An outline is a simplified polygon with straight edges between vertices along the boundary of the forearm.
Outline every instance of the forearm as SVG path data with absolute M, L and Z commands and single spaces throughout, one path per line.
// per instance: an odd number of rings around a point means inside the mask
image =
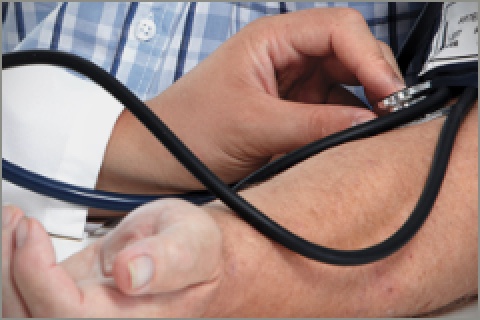
M 181 185 L 190 186 L 187 182 L 183 183 L 183 180 L 193 180 L 190 175 L 162 144 L 128 110 L 124 110 L 118 119 L 113 130 L 104 156 L 102 168 L 99 173 L 96 187 L 97 189 L 129 193 L 165 193 L 183 191 L 188 188 L 180 188 Z M 165 116 L 156 100 L 162 100 L 160 95 L 153 100 L 146 103 L 165 122 Z M 171 172 L 178 173 L 174 180 Z
M 387 316 L 416 314 L 435 309 L 469 293 L 476 292 L 478 277 L 477 271 L 478 165 L 477 108 L 470 113 L 457 138 L 444 182 L 429 218 L 418 233 L 405 247 L 386 259 L 363 266 L 347 267 L 332 266 L 306 259 L 268 240 L 219 204 L 208 208 L 222 227 L 225 244 L 226 265 L 216 304 L 212 304 L 212 314 L 242 316 Z M 242 195 L 280 224 L 309 240 L 330 247 L 345 249 L 356 249 L 372 245 L 386 238 L 398 229 L 412 211 L 422 190 L 443 119 L 438 119 L 428 123 L 396 130 L 376 137 L 355 142 L 327 151 L 304 162 L 269 181 L 254 188 L 244 191 Z

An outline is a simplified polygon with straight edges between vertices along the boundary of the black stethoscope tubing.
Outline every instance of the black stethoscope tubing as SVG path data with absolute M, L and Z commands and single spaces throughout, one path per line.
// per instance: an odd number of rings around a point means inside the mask
M 306 257 L 327 263 L 341 265 L 357 265 L 371 262 L 386 257 L 406 244 L 420 228 L 427 217 L 438 193 L 443 179 L 455 136 L 462 120 L 476 96 L 476 91 L 468 87 L 448 116 L 441 133 L 425 188 L 412 214 L 401 228 L 390 237 L 382 242 L 367 248 L 356 250 L 337 250 L 320 246 L 297 236 L 276 223 L 232 190 L 219 179 L 200 161 L 193 154 L 156 115 L 125 87 L 106 72 L 89 61 L 66 53 L 45 51 L 32 51 L 12 53 L 3 56 L 3 68 L 32 64 L 50 64 L 70 68 L 87 76 L 103 87 L 125 105 L 186 168 L 214 194 L 243 219 L 269 238 Z M 431 96 L 437 99 L 436 103 L 447 99 L 450 95 L 448 88 L 442 88 Z M 369 123 L 361 124 L 355 129 L 369 127 Z M 426 104 L 431 98 L 419 103 Z

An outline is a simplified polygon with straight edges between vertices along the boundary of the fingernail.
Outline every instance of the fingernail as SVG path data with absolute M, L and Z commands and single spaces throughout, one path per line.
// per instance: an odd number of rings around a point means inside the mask
M 372 115 L 368 114 L 365 114 L 363 113 L 353 119 L 352 124 L 352 126 L 355 126 L 369 121 L 373 119 L 374 118 Z
M 2 206 L 2 227 L 7 227 L 11 221 L 12 221 L 14 208 L 13 207 L 9 205 L 4 205 L 6 206 Z
M 402 79 L 395 73 L 393 73 L 392 82 L 395 88 L 395 91 L 398 91 L 403 89 L 407 86 L 406 85 L 403 79 Z
M 16 230 L 16 248 L 19 248 L 23 246 L 27 238 L 28 234 L 28 222 L 27 218 L 23 218 L 19 223 Z
M 135 258 L 131 260 L 128 264 L 128 268 L 130 273 L 131 283 L 132 289 L 137 289 L 144 286 L 149 283 L 153 276 L 154 272 L 154 263 L 151 257 L 146 255 L 142 255 Z

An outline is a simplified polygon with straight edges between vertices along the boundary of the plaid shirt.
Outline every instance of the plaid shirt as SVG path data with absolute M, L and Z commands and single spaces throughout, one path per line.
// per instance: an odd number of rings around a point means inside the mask
M 141 99 L 145 100 L 157 95 L 210 54 L 222 43 L 251 21 L 263 16 L 279 14 L 315 7 L 350 7 L 356 9 L 362 13 L 376 38 L 390 44 L 395 53 L 405 38 L 424 4 L 418 3 L 354 2 L 350 3 L 280 2 L 255 3 L 183 2 L 168 3 L 160 2 L 103 2 L 99 3 L 89 2 L 19 2 L 15 3 L 2 3 L 2 15 L 3 29 L 2 52 L 32 49 L 44 49 L 59 50 L 74 53 L 92 61 L 106 70 L 116 77 Z

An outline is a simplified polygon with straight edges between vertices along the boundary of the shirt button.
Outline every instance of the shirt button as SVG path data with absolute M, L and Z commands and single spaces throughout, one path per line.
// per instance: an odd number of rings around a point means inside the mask
M 136 30 L 136 35 L 137 39 L 144 41 L 147 41 L 153 38 L 156 32 L 156 26 L 154 22 L 152 20 L 148 19 L 142 19 L 138 24 Z

